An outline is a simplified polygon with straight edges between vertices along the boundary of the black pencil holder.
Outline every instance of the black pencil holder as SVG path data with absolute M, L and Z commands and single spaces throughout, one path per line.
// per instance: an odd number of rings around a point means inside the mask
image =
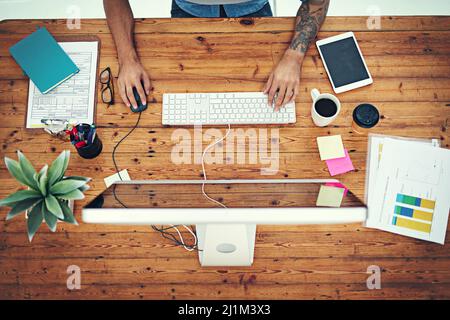
M 96 135 L 92 144 L 77 149 L 78 154 L 83 158 L 88 159 L 92 159 L 98 156 L 101 152 L 103 147 L 102 142 L 98 136 L 99 135 Z

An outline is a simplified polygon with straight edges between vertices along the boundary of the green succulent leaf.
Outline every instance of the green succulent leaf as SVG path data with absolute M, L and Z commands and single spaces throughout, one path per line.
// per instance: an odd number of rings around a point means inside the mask
M 66 153 L 64 150 L 52 163 L 48 171 L 48 186 L 50 187 L 56 182 L 59 180 L 60 176 L 64 174 L 64 173 L 63 169 L 65 164 Z
M 40 192 L 33 190 L 20 190 L 8 196 L 7 198 L 0 200 L 0 206 L 13 206 L 19 202 L 27 199 L 40 198 L 43 196 Z
M 30 242 L 31 242 L 35 234 L 39 228 L 42 223 L 43 217 L 42 210 L 43 202 L 38 203 L 40 204 L 35 205 L 31 211 L 29 212 L 27 221 L 28 233 L 28 237 Z
M 8 170 L 13 177 L 18 181 L 24 185 L 25 185 L 33 189 L 37 190 L 37 189 L 35 184 L 30 184 L 25 178 L 21 168 L 18 162 L 14 160 L 7 157 L 5 157 L 5 164 Z
M 11 219 L 17 215 L 31 208 L 32 206 L 37 204 L 37 203 L 42 201 L 42 199 L 40 198 L 32 198 L 30 199 L 26 199 L 16 203 L 12 208 L 11 210 L 7 215 L 6 220 L 10 220 Z
M 82 192 L 84 192 L 90 189 L 90 186 L 86 184 L 77 189 L 80 190 Z
M 34 178 L 34 176 L 36 173 L 36 171 L 31 163 L 25 156 L 21 151 L 17 151 L 19 160 L 19 164 L 23 174 L 24 179 L 27 181 L 29 186 L 36 190 L 38 190 L 38 185 Z
M 84 199 L 85 196 L 84 195 L 79 189 L 75 189 L 70 192 L 65 194 L 55 196 L 59 199 L 64 200 L 79 200 Z
M 41 192 L 45 197 L 47 194 L 47 173 L 48 167 L 46 164 L 41 170 L 38 175 L 38 185 Z
M 43 208 L 42 212 L 44 219 L 47 225 L 52 232 L 55 232 L 56 230 L 56 229 L 58 218 L 49 211 L 47 209 L 45 203 L 43 203 L 42 210 Z
M 46 177 L 48 170 L 48 165 L 45 165 L 40 171 L 38 175 L 38 180 L 40 180 L 40 179 L 44 174 Z
M 59 200 L 59 203 L 62 209 L 64 214 L 64 218 L 62 220 L 65 222 L 73 224 L 78 225 L 78 224 L 71 210 L 67 204 L 67 202 L 62 200 Z
M 78 180 L 61 180 L 50 187 L 50 193 L 57 195 L 67 194 L 68 193 L 76 189 L 77 189 L 86 184 L 86 181 Z
M 60 174 L 58 180 L 61 180 L 64 176 L 66 170 L 67 170 L 70 159 L 70 151 L 68 150 L 66 150 L 62 152 L 66 153 L 65 154 L 63 166 Z
M 37 183 L 39 182 L 39 174 L 37 173 L 36 172 L 33 176 L 34 182 Z
M 79 180 L 87 182 L 91 181 L 91 178 L 82 176 L 67 176 L 62 179 L 64 180 Z
M 46 207 L 49 212 L 57 217 L 57 218 L 62 219 L 64 218 L 64 215 L 60 205 L 57 199 L 52 194 L 48 194 L 45 199 L 45 203 Z

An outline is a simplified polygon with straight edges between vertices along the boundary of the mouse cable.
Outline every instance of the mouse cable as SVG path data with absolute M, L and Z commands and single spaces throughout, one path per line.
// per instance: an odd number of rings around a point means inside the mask
M 202 172 L 203 176 L 202 191 L 203 195 L 210 201 L 224 208 L 228 208 L 224 204 L 210 197 L 205 191 L 205 184 L 207 180 L 204 158 L 206 154 L 209 150 L 210 149 L 227 138 L 231 131 L 231 126 L 232 125 L 228 124 L 228 128 L 226 134 L 222 138 L 217 140 L 206 147 L 202 155 Z
M 152 224 L 152 229 L 159 232 L 163 237 L 172 241 L 178 246 L 183 246 L 186 250 L 191 251 L 195 250 L 197 247 L 197 238 L 194 232 L 188 227 L 184 225 L 183 226 L 187 231 L 191 233 L 194 238 L 194 245 L 188 245 L 185 243 L 181 233 L 177 227 L 178 226 L 172 225 L 170 227 L 164 228 L 162 225 L 160 229 Z M 115 154 L 117 149 L 120 145 L 128 136 L 132 134 L 134 130 L 138 127 L 141 118 L 142 112 L 139 112 L 138 118 L 135 124 L 129 132 L 114 146 L 112 154 L 112 158 L 115 169 L 121 181 L 123 181 L 115 158 Z M 116 201 L 120 204 L 125 208 L 127 207 L 118 197 L 116 193 L 116 185 L 114 185 L 113 190 L 113 195 Z M 166 230 L 175 229 L 181 239 L 179 240 L 171 233 Z
M 120 171 L 117 165 L 115 158 L 115 153 L 117 149 L 124 140 L 138 127 L 139 123 L 141 118 L 142 112 L 139 112 L 138 118 L 135 124 L 131 130 L 114 146 L 112 153 L 112 157 L 113 163 L 115 167 L 117 173 L 121 181 L 123 181 L 122 177 L 121 176 Z

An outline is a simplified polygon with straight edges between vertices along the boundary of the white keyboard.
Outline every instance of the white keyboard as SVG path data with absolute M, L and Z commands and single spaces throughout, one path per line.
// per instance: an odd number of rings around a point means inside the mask
M 261 92 L 237 92 L 233 93 L 203 93 L 163 94 L 162 119 L 162 125 L 207 125 L 240 124 L 287 124 L 296 122 L 296 114 L 295 103 L 291 103 L 283 107 L 278 111 L 274 111 L 273 107 L 268 105 L 267 100 L 267 96 Z

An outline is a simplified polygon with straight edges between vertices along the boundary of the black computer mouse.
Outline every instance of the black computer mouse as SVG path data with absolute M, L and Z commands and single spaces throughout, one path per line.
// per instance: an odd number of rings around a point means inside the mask
M 142 104 L 142 102 L 138 92 L 136 88 L 134 87 L 133 86 L 133 91 L 134 97 L 137 103 L 138 108 L 134 108 L 131 104 L 130 107 L 131 111 L 135 113 L 138 113 L 143 111 L 147 109 L 147 102 L 146 104 Z

